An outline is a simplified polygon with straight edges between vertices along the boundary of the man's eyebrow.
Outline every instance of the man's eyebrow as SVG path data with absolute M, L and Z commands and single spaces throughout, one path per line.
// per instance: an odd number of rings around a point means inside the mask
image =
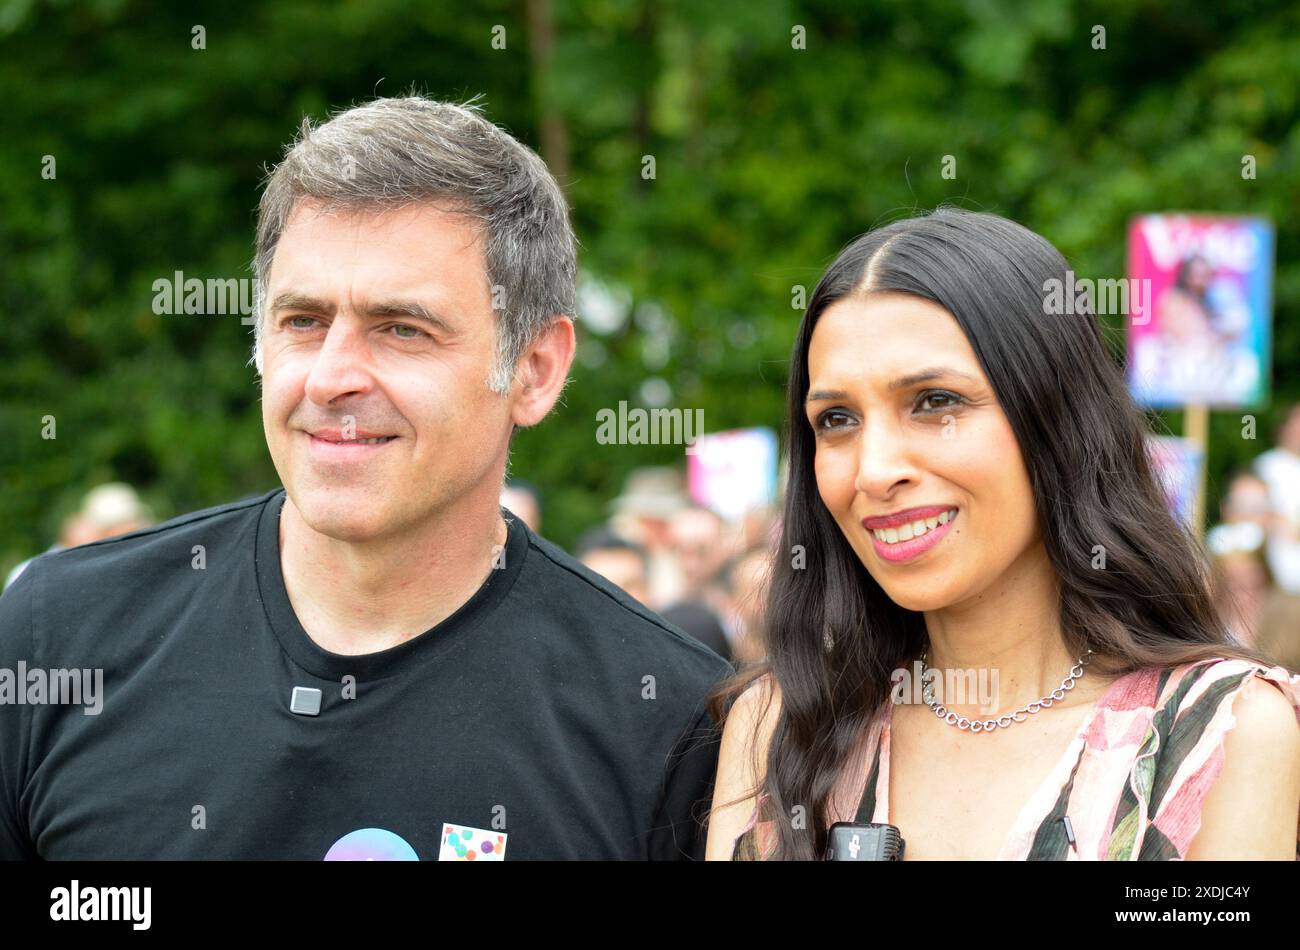
M 968 374 L 946 367 L 929 367 L 896 379 L 889 383 L 887 388 L 890 392 L 909 388 L 920 383 L 947 377 L 956 377 L 978 384 L 979 380 Z M 843 390 L 816 390 L 810 392 L 806 399 L 807 403 L 848 399 L 848 393 Z
M 407 300 L 389 300 L 378 302 L 367 307 L 365 312 L 368 317 L 383 317 L 402 316 L 428 322 L 445 335 L 454 335 L 456 331 L 449 322 L 417 301 Z
M 365 316 L 376 318 L 402 316 L 426 322 L 446 335 L 452 335 L 456 332 L 449 322 L 417 301 L 396 299 L 377 302 L 367 307 L 364 312 Z M 272 311 L 297 310 L 329 316 L 335 314 L 336 308 L 334 304 L 306 294 L 286 292 L 277 295 L 272 304 Z
M 290 310 L 302 310 L 329 316 L 334 314 L 335 309 L 334 305 L 308 295 L 292 292 L 285 292 L 279 294 L 275 297 L 271 307 L 271 311 Z

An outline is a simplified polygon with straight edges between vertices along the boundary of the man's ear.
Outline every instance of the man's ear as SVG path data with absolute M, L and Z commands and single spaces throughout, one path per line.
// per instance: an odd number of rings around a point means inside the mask
M 517 427 L 530 427 L 542 421 L 555 404 L 564 386 L 575 353 L 576 339 L 573 321 L 566 315 L 556 315 L 524 352 L 516 365 L 512 387 L 512 420 Z

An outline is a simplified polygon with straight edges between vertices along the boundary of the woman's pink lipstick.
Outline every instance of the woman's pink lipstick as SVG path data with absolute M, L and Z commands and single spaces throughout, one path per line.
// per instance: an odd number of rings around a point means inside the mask
M 877 553 L 883 559 L 896 563 L 910 561 L 932 548 L 947 534 L 960 511 L 954 507 L 932 507 L 908 509 L 891 515 L 863 519 L 862 524 L 866 528 Z M 879 540 L 873 532 L 878 529 L 894 528 L 931 517 L 937 517 L 945 511 L 952 513 L 948 522 L 929 529 L 920 537 L 891 544 Z

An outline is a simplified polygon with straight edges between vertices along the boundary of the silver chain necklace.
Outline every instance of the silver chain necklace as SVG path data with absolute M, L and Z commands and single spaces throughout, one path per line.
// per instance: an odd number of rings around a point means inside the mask
M 922 700 L 939 718 L 963 731 L 967 730 L 976 733 L 1007 727 L 1014 722 L 1023 722 L 1032 714 L 1063 700 L 1067 691 L 1074 688 L 1076 681 L 1084 674 L 1084 668 L 1093 652 L 1091 647 L 1076 663 L 1059 687 L 1040 699 L 1032 702 L 1011 713 L 993 719 L 973 720 L 958 715 L 935 701 L 933 693 L 933 683 L 926 685 Z M 927 650 L 920 657 L 922 682 L 925 682 Z

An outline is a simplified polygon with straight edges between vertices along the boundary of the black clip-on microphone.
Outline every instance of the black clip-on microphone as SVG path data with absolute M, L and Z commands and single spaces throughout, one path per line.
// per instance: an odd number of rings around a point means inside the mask
M 825 861 L 902 861 L 906 844 L 898 828 L 890 824 L 854 822 L 837 822 L 830 827 L 825 857 Z
M 870 821 L 875 807 L 875 775 L 873 774 L 865 786 L 853 822 L 834 822 L 829 831 L 824 861 L 902 861 L 905 849 L 905 842 L 897 826 Z

